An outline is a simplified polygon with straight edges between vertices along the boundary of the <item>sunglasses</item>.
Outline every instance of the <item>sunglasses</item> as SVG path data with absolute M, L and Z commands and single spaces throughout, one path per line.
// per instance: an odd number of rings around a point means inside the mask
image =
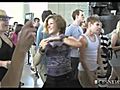
M 0 17 L 0 21 L 9 21 L 11 19 L 8 17 Z

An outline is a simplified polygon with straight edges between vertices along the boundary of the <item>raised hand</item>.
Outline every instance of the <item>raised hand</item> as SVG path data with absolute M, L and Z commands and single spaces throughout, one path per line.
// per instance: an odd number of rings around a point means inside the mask
M 24 50 L 26 52 L 27 50 L 29 50 L 30 46 L 32 45 L 35 39 L 36 33 L 35 32 L 36 32 L 36 28 L 34 28 L 33 23 L 32 21 L 29 21 L 25 24 L 22 29 L 19 38 L 17 45 L 19 45 L 23 51 Z M 22 48 L 23 48 L 23 49 Z

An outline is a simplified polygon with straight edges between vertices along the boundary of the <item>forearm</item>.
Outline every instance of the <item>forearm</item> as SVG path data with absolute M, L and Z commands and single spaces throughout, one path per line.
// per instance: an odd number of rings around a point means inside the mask
M 113 46 L 112 49 L 115 50 L 120 50 L 120 46 Z
M 39 49 L 39 47 L 34 57 L 33 58 L 33 64 L 36 66 L 39 64 L 42 59 L 44 55 L 44 52 L 41 52 Z
M 64 38 L 63 41 L 65 43 L 68 45 L 72 46 L 73 47 L 79 48 L 83 45 L 78 41 L 76 40 L 78 39 L 68 38 Z
M 18 87 L 19 85 L 19 84 L 21 77 L 23 69 L 24 62 L 26 54 L 26 52 L 22 50 L 18 45 L 15 49 L 14 53 L 13 54 L 11 65 L 8 70 L 8 71 L 4 77 L 1 83 L 1 87 Z

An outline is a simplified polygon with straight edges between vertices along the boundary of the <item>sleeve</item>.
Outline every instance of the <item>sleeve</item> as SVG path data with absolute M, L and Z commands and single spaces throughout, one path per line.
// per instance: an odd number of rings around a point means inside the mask
M 69 27 L 66 27 L 65 34 L 67 36 L 72 36 L 72 31 L 71 33 L 72 29 L 69 25 Z
M 40 47 L 33 58 L 33 63 L 35 66 L 39 65 L 39 64 L 44 57 L 45 53 L 46 52 L 42 52 L 40 49 Z
M 36 47 L 38 48 L 40 42 L 43 38 L 43 33 L 42 32 L 43 28 L 44 27 L 40 26 L 37 31 L 36 40 Z

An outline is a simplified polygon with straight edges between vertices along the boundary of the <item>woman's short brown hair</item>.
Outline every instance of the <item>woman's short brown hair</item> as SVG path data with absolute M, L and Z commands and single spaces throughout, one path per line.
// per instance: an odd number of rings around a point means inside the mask
M 65 32 L 66 26 L 66 22 L 64 18 L 60 15 L 56 15 L 58 14 L 54 15 L 50 15 L 45 19 L 44 28 L 44 32 L 48 33 L 48 27 L 47 29 L 48 24 L 48 20 L 51 18 L 54 19 L 55 22 L 58 28 L 59 30 L 60 28 L 60 34 L 64 34 Z

